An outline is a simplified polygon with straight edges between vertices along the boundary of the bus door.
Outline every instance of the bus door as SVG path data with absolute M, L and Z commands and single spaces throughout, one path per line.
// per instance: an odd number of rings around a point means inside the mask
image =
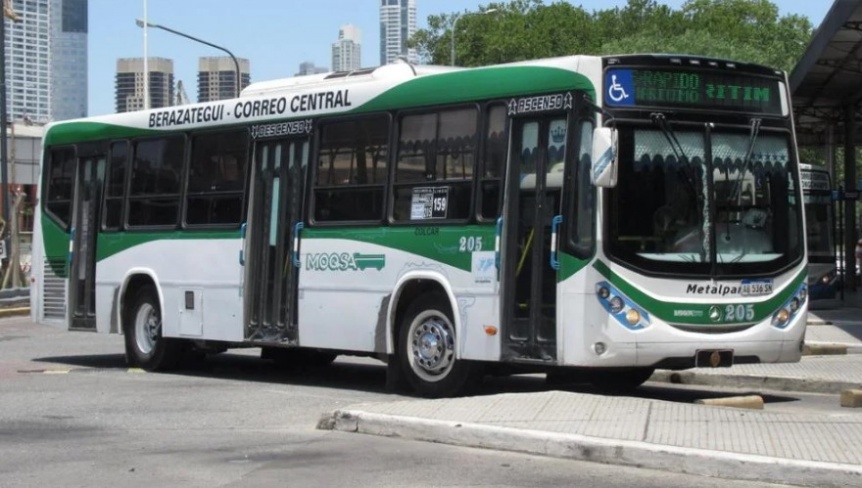
M 250 191 L 251 203 L 246 230 L 248 242 L 245 255 L 246 277 L 244 289 L 246 317 L 245 336 L 248 340 L 271 343 L 295 343 L 298 338 L 296 319 L 298 268 L 295 264 L 294 246 L 301 228 L 303 193 L 302 189 L 310 150 L 310 139 L 306 137 L 258 140 L 255 145 L 253 174 Z
M 76 183 L 74 195 L 70 258 L 70 294 L 71 314 L 70 329 L 96 331 L 96 253 L 98 232 L 101 220 L 101 199 L 106 163 L 106 154 L 103 148 L 95 146 L 79 146 L 78 151 Z
M 566 145 L 567 119 L 565 113 L 557 116 L 550 116 L 513 119 L 512 126 L 507 184 L 507 200 L 504 211 L 505 245 L 501 271 L 503 300 L 501 301 L 504 332 L 503 358 L 552 361 L 556 358 L 556 293 L 557 271 L 552 259 L 552 236 L 559 223 L 554 223 L 561 207 L 562 187 Z

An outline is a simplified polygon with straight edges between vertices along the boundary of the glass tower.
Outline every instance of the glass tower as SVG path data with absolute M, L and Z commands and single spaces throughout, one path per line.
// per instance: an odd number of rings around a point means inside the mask
M 380 0 L 380 64 L 389 64 L 401 57 L 405 58 L 412 63 L 418 63 L 418 54 L 416 50 L 407 48 L 407 41 L 416 33 L 416 0 Z

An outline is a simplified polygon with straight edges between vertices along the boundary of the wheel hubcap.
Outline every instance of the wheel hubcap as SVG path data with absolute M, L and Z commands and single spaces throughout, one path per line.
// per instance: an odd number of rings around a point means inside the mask
M 454 336 L 452 328 L 448 321 L 438 316 L 432 316 L 414 322 L 411 338 L 410 354 L 413 360 L 414 370 L 422 376 L 432 376 L 439 379 L 447 374 L 454 361 Z
M 154 307 L 149 304 L 144 304 L 138 311 L 135 320 L 135 334 L 137 346 L 142 353 L 147 354 L 151 354 L 160 336 L 160 331 L 161 323 Z

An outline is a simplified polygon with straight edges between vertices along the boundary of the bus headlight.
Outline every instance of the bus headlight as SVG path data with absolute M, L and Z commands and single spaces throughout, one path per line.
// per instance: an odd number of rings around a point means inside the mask
M 799 309 L 800 303 L 799 299 L 797 297 L 793 297 L 795 298 L 792 298 L 789 304 L 790 313 L 794 313 Z
M 601 282 L 596 284 L 596 290 L 597 298 L 603 307 L 616 321 L 629 330 L 640 330 L 650 326 L 650 318 L 648 313 L 607 282 Z
M 786 328 L 802 307 L 807 299 L 807 284 L 802 283 L 794 295 L 788 300 L 773 314 L 772 325 L 777 328 L 782 329 Z
M 614 296 L 609 300 L 610 310 L 613 314 L 616 314 L 623 310 L 624 306 L 624 302 L 620 296 Z

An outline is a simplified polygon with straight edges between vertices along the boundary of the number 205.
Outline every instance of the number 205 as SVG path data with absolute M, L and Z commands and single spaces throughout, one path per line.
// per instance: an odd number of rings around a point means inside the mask
M 725 321 L 727 322 L 750 321 L 754 319 L 755 314 L 753 304 L 739 304 L 737 305 L 727 305 L 725 309 Z
M 477 252 L 482 250 L 483 245 L 482 241 L 482 237 L 474 237 L 472 236 L 468 237 L 462 236 L 459 240 L 459 252 Z

